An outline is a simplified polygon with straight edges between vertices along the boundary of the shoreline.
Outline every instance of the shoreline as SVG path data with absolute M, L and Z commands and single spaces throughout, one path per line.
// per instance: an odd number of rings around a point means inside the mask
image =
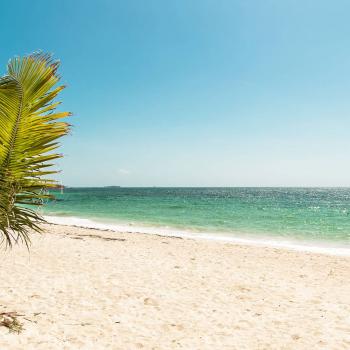
M 9 333 L 6 328 L 0 327 L 0 348 L 13 350 L 32 349 L 40 350 L 83 349 L 155 349 L 193 349 L 210 350 L 233 349 L 347 349 L 350 345 L 350 259 L 346 257 L 203 240 L 183 239 L 145 234 L 122 233 L 50 224 L 44 224 L 44 234 L 32 234 L 30 252 L 23 244 L 3 253 L 0 275 L 2 282 L 0 312 L 17 312 L 24 329 L 20 334 Z
M 288 250 L 330 255 L 337 256 L 350 257 L 350 246 L 346 246 L 332 242 L 297 240 L 285 240 L 280 237 L 264 236 L 266 237 L 248 236 L 247 234 L 231 233 L 189 232 L 185 230 L 147 226 L 138 226 L 123 224 L 118 224 L 105 222 L 105 223 L 83 218 L 75 217 L 64 217 L 49 215 L 44 215 L 45 220 L 51 224 L 70 226 L 89 229 L 106 230 L 117 233 L 124 232 L 138 234 L 142 234 L 157 235 L 167 237 L 178 237 L 197 240 L 202 240 L 252 246 L 263 247 L 269 247 Z

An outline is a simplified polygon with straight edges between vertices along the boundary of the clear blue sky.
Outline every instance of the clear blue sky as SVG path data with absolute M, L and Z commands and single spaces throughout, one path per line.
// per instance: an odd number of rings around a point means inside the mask
M 63 139 L 65 159 L 58 164 L 63 172 L 59 177 L 66 185 L 179 186 L 350 186 L 350 1 L 245 0 L 121 1 L 114 0 L 76 1 L 7 1 L 1 5 L 1 46 L 0 55 L 4 73 L 7 60 L 11 57 L 28 53 L 38 49 L 54 53 L 61 61 L 62 81 L 69 86 L 62 95 L 64 109 L 74 112 L 72 136 Z

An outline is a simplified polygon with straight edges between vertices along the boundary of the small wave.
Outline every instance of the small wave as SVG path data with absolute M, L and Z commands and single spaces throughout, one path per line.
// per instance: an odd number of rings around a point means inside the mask
M 61 211 L 55 211 L 55 212 L 51 214 L 50 212 L 44 212 L 42 213 L 46 218 L 46 216 L 49 217 L 72 217 L 72 213 L 71 212 Z
M 186 207 L 182 205 L 170 205 L 168 206 L 167 207 L 167 208 L 172 209 L 185 209 Z
M 313 211 L 319 211 L 320 209 L 320 207 L 318 206 L 311 206 L 307 208 Z
M 290 250 L 340 256 L 350 256 L 350 248 L 347 246 L 336 246 L 331 243 L 319 242 L 299 242 L 288 240 L 279 240 L 275 238 L 267 237 L 242 237 L 239 232 L 231 233 L 221 233 L 213 232 L 209 233 L 199 232 L 194 233 L 189 231 L 172 229 L 168 227 L 163 228 L 157 227 L 136 226 L 128 224 L 108 223 L 99 222 L 88 219 L 76 217 L 48 216 L 43 217 L 50 223 L 62 225 L 75 226 L 86 228 L 93 228 L 103 230 L 109 230 L 117 232 L 138 233 L 187 238 L 194 239 L 200 239 L 218 241 L 228 243 L 269 247 L 280 248 Z

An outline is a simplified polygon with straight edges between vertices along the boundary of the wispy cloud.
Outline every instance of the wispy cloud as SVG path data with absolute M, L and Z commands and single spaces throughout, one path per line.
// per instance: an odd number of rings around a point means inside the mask
M 126 175 L 130 174 L 130 171 L 126 169 L 122 169 L 124 168 L 118 170 L 118 172 L 119 174 Z

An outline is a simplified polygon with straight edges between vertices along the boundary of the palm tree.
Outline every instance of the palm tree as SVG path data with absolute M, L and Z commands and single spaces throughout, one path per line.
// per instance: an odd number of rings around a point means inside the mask
M 35 207 L 42 204 L 43 200 L 50 197 L 45 190 L 56 186 L 57 184 L 50 176 L 58 171 L 51 169 L 52 161 L 62 156 L 55 152 L 59 144 L 56 140 L 69 132 L 69 124 L 60 120 L 68 116 L 70 112 L 57 112 L 56 107 L 61 103 L 52 101 L 65 86 L 56 86 L 60 78 L 57 74 L 59 62 L 52 59 L 51 54 L 35 53 L 28 56 L 15 58 L 9 61 L 6 75 L 0 78 L 0 231 L 1 241 L 11 247 L 13 243 L 23 242 L 28 246 L 30 241 L 29 234 L 30 230 L 41 231 L 39 224 L 46 221 L 35 211 Z

